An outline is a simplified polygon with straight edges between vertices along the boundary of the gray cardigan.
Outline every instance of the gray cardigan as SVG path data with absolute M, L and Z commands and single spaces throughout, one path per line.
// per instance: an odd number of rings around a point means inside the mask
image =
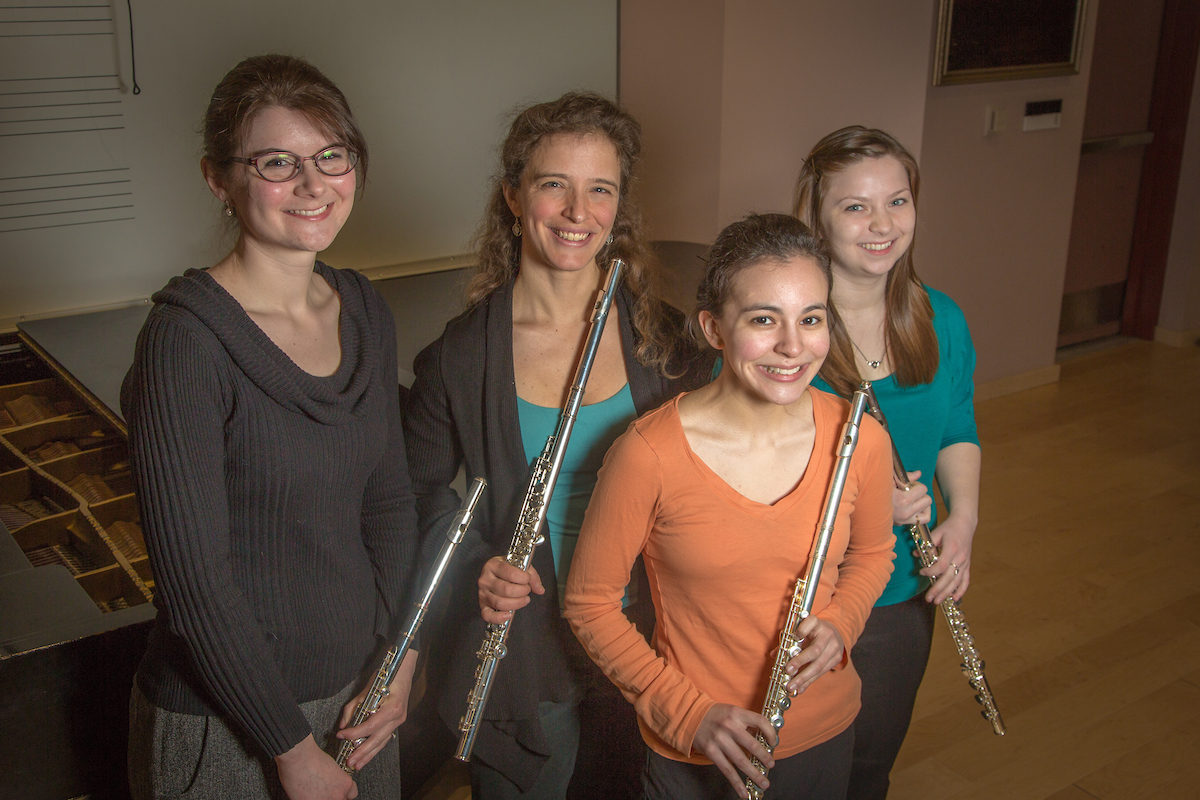
M 404 414 L 405 438 L 427 562 L 441 544 L 448 519 L 459 507 L 460 498 L 449 486 L 462 464 L 469 479 L 479 476 L 489 481 L 472 526 L 458 552 L 452 573 L 442 588 L 448 606 L 443 629 L 423 631 L 430 652 L 431 691 L 437 693 L 438 711 L 450 729 L 456 731 L 470 690 L 485 629 L 478 607 L 476 581 L 486 559 L 508 552 L 530 472 L 519 428 L 512 347 L 512 283 L 448 324 L 442 337 L 419 353 L 414 366 L 416 377 Z M 580 647 L 561 622 L 551 549 L 543 546 L 535 551 L 532 564 L 542 576 L 547 591 L 513 616 L 508 653 L 499 666 L 473 752 L 491 766 L 499 769 L 524 790 L 534 782 L 549 753 L 536 713 L 539 700 L 564 701 L 568 683 L 568 648 Z M 631 323 L 632 299 L 623 286 L 614 298 L 631 395 L 638 415 L 656 408 L 676 394 L 706 382 L 712 362 L 694 355 L 683 378 L 672 380 L 639 363 L 633 355 L 638 340 Z

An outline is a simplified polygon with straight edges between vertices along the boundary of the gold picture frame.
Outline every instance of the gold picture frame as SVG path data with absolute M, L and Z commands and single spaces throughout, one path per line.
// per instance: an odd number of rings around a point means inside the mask
M 934 80 L 934 86 L 990 81 L 1026 79 L 1079 73 L 1087 0 L 940 0 Z

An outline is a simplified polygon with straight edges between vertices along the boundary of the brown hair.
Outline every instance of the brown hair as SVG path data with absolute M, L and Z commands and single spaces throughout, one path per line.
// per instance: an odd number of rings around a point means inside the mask
M 679 352 L 681 339 L 670 320 L 666 307 L 658 298 L 659 264 L 649 245 L 639 206 L 631 192 L 634 181 L 634 169 L 641 156 L 641 127 L 637 120 L 605 97 L 591 92 L 570 92 L 553 101 L 532 105 L 519 110 L 500 149 L 500 173 L 493 177 L 490 196 L 475 239 L 479 262 L 465 289 L 464 305 L 469 309 L 479 304 L 514 277 L 520 262 L 520 240 L 511 232 L 515 218 L 505 199 L 504 188 L 518 189 L 537 146 L 546 137 L 563 134 L 576 135 L 597 134 L 611 142 L 617 153 L 620 171 L 619 205 L 611 233 L 613 242 L 603 245 L 595 257 L 598 264 L 605 265 L 617 257 L 627 264 L 621 281 L 635 299 L 631 322 L 639 337 L 635 352 L 638 361 L 669 376 L 668 365 Z
M 828 244 L 816 236 L 807 225 L 795 217 L 784 214 L 749 214 L 745 219 L 732 223 L 720 232 L 706 256 L 706 271 L 697 289 L 696 309 L 689 323 L 694 336 L 699 333 L 698 316 L 702 310 L 719 317 L 722 308 L 731 296 L 735 279 L 743 270 L 764 262 L 784 262 L 792 258 L 803 257 L 813 260 L 825 277 L 827 289 L 831 284 L 831 258 Z M 838 324 L 836 315 L 830 313 L 830 331 Z
M 897 386 L 911 386 L 932 382 L 938 368 L 939 350 L 932 322 L 933 314 L 928 295 L 914 268 L 915 230 L 913 241 L 888 274 L 885 299 L 885 343 L 890 354 Z M 895 138 L 881 130 L 850 126 L 831 133 L 818 142 L 804 161 L 796 185 L 794 214 L 822 235 L 821 212 L 829 177 L 864 159 L 892 157 L 902 165 L 907 175 L 915 209 L 918 200 L 920 179 L 916 160 Z M 843 325 L 831 331 L 831 347 L 819 375 L 839 394 L 848 397 L 862 380 L 855 363 L 852 345 Z
M 203 129 L 204 158 L 222 180 L 227 180 L 233 163 L 230 158 L 238 156 L 255 115 L 267 108 L 278 107 L 301 112 L 337 142 L 346 145 L 357 154 L 358 185 L 360 189 L 365 185 L 368 162 L 366 142 L 343 94 L 323 73 L 303 59 L 283 54 L 266 54 L 245 59 L 227 73 L 215 88 L 206 112 Z

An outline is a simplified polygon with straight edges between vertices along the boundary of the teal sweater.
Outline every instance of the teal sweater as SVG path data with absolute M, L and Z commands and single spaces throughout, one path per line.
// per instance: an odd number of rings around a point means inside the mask
M 939 344 L 939 366 L 932 383 L 903 388 L 897 386 L 892 375 L 872 384 L 906 470 L 921 470 L 920 482 L 925 484 L 931 494 L 938 454 L 942 449 L 960 442 L 979 444 L 973 410 L 973 375 L 976 357 L 964 315 L 952 298 L 926 286 L 932 307 L 934 328 Z M 898 526 L 893 530 L 896 536 L 896 558 L 891 578 L 876 606 L 891 605 L 907 600 L 927 588 L 928 580 L 918 574 L 919 563 L 912 553 L 912 541 L 905 528 Z M 811 384 L 825 391 L 833 390 L 818 376 Z M 936 506 L 930 528 L 936 526 Z

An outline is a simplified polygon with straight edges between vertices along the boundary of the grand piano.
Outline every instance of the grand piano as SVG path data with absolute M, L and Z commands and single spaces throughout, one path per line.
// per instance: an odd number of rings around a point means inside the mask
M 123 800 L 128 797 L 126 774 L 127 710 L 132 677 L 144 650 L 154 615 L 154 582 L 142 537 L 128 459 L 126 427 L 119 406 L 120 385 L 133 359 L 136 338 L 150 310 L 149 303 L 128 308 L 19 323 L 17 333 L 0 334 L 0 798 L 31 800 Z M 446 319 L 456 313 L 461 269 L 376 281 L 396 316 L 401 384 L 411 383 L 410 365 L 418 350 L 438 335 Z
M 28 799 L 127 798 L 124 764 L 129 690 L 153 617 L 153 580 L 141 534 L 118 398 L 120 381 L 132 360 L 133 345 L 149 305 L 99 313 L 22 323 L 18 334 L 0 335 L 0 697 L 0 796 Z

